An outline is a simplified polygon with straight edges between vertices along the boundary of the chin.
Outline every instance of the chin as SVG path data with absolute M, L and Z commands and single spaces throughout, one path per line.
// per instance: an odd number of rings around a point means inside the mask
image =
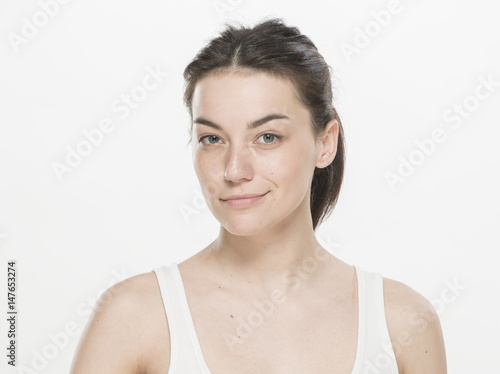
M 249 215 L 244 215 L 229 217 L 225 217 L 219 221 L 226 231 L 236 236 L 252 236 L 257 235 L 265 231 L 269 226 L 267 222 L 259 216 L 260 217 Z

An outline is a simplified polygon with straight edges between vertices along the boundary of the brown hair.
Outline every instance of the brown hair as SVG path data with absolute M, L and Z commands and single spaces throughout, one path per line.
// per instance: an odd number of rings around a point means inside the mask
M 301 102 L 308 108 L 315 135 L 319 136 L 330 120 L 336 119 L 339 125 L 337 152 L 333 162 L 325 168 L 315 168 L 311 186 L 310 205 L 314 230 L 331 212 L 337 201 L 342 183 L 345 159 L 345 149 L 342 125 L 336 110 L 332 104 L 333 100 L 330 68 L 311 40 L 300 32 L 298 28 L 285 25 L 282 19 L 274 18 L 263 21 L 251 28 L 227 25 L 224 31 L 202 48 L 184 70 L 184 77 L 186 84 L 184 95 L 184 101 L 192 120 L 192 99 L 196 84 L 201 79 L 209 75 L 221 73 L 230 70 L 239 70 L 253 72 L 264 72 L 271 75 L 290 79 L 296 88 Z

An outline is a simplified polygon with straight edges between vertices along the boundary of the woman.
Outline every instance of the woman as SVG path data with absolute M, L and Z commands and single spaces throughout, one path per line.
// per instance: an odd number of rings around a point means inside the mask
M 342 123 L 333 107 L 329 67 L 308 37 L 277 19 L 270 19 L 250 28 L 229 27 L 200 51 L 184 72 L 187 85 L 184 98 L 191 117 L 194 167 L 208 206 L 220 224 L 219 236 L 205 248 L 187 260 L 132 277 L 108 289 L 101 297 L 81 339 L 72 367 L 72 373 L 218 373 L 414 373 L 437 374 L 446 373 L 445 352 L 439 319 L 430 303 L 406 285 L 344 263 L 320 246 L 315 236 L 315 229 L 330 213 L 337 200 L 342 180 L 344 159 Z

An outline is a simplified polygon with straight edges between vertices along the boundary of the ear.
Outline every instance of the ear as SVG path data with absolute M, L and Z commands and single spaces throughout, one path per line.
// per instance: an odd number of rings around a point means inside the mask
M 317 142 L 318 149 L 318 153 L 317 162 L 315 166 L 319 168 L 324 168 L 331 164 L 335 157 L 337 150 L 339 127 L 339 122 L 335 119 L 330 120 L 326 126 Z

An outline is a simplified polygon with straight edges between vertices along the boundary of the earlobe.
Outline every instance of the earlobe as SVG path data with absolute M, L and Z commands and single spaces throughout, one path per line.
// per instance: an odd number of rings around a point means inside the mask
M 324 168 L 330 165 L 333 160 L 335 156 L 335 153 L 328 152 L 324 152 L 321 156 L 319 161 L 316 165 L 316 167 L 320 168 Z

